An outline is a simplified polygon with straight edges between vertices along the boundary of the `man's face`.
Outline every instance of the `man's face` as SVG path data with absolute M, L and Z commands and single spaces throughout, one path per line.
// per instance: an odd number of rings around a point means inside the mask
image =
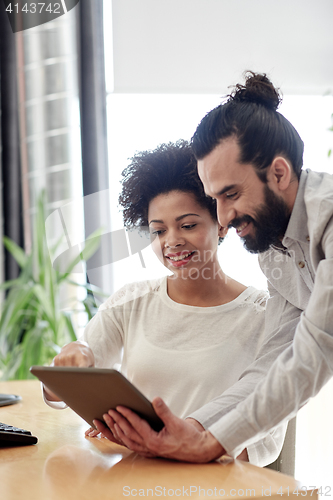
M 286 230 L 290 216 L 290 211 L 284 200 L 259 179 L 254 168 L 251 164 L 240 164 L 239 159 L 239 147 L 235 138 L 228 138 L 221 143 L 209 154 L 203 159 L 198 161 L 198 173 L 204 185 L 206 193 L 216 199 L 218 218 L 221 225 L 225 227 L 235 227 L 237 233 L 242 239 L 247 250 L 253 253 L 259 253 L 267 250 L 271 244 L 278 243 L 282 238 Z

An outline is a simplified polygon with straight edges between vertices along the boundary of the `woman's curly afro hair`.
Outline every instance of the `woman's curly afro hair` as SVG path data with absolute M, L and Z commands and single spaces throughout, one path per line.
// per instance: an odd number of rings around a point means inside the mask
M 119 203 L 122 207 L 124 224 L 127 228 L 139 227 L 143 228 L 148 226 L 148 212 L 149 204 L 156 196 L 176 190 L 193 194 L 200 205 L 209 210 L 213 220 L 217 220 L 216 209 L 216 202 L 205 194 L 203 186 L 197 172 L 197 162 L 188 141 L 180 140 L 175 143 L 160 144 L 155 150 L 139 152 L 132 158 L 130 163 L 123 171 L 122 191 L 119 197 Z

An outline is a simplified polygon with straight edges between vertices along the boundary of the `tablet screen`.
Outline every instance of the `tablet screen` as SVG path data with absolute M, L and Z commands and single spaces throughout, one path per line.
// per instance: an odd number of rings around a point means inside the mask
M 154 430 L 158 431 L 162 429 L 164 425 L 160 418 L 156 414 L 151 403 L 129 380 L 116 370 L 112 369 L 87 368 L 69 367 L 54 367 L 34 366 L 30 368 L 31 373 L 37 377 L 55 394 L 79 415 L 90 425 L 94 427 L 93 420 L 97 419 L 103 422 L 103 414 L 119 405 L 127 407 L 131 409 L 147 421 Z

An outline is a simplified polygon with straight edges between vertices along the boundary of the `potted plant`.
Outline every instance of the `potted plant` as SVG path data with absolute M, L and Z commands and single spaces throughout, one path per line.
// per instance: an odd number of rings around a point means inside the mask
M 68 266 L 65 272 L 53 268 L 46 239 L 45 226 L 44 193 L 39 197 L 34 226 L 33 242 L 31 252 L 27 255 L 15 242 L 4 236 L 4 245 L 19 264 L 20 272 L 18 278 L 1 284 L 0 288 L 7 293 L 1 308 L 0 323 L 0 379 L 5 380 L 32 378 L 29 369 L 31 365 L 38 365 L 49 364 L 54 356 L 59 352 L 60 346 L 77 339 L 73 319 L 78 310 L 85 311 L 89 321 L 97 309 L 94 297 L 92 292 L 97 291 L 99 295 L 106 296 L 100 290 L 87 284 L 83 284 L 73 281 L 70 273 L 79 261 L 88 259 L 96 250 L 99 244 L 98 238 L 94 237 L 86 241 L 85 247 L 81 254 L 76 256 Z M 60 307 L 60 296 L 66 286 L 84 290 L 83 298 L 65 310 Z

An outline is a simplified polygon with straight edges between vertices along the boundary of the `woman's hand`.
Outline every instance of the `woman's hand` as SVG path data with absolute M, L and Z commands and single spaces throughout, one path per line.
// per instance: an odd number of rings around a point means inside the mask
M 95 363 L 94 355 L 91 349 L 87 343 L 82 341 L 76 341 L 68 344 L 63 347 L 58 355 L 54 358 L 53 362 L 54 366 L 60 366 L 89 367 L 93 367 Z
M 99 435 L 100 433 L 101 432 L 92 427 L 91 427 L 86 431 L 85 432 L 85 436 L 88 437 L 95 437 Z
M 95 361 L 93 352 L 87 343 L 83 341 L 75 341 L 66 345 L 62 348 L 60 352 L 53 360 L 53 366 L 61 366 L 86 367 L 92 367 L 95 365 Z M 44 385 L 43 387 L 45 398 L 49 401 L 60 401 L 60 399 L 49 389 Z
M 94 437 L 98 434 L 101 433 L 103 437 L 104 437 L 113 442 L 119 445 L 126 446 L 118 436 L 114 426 L 114 421 L 109 414 L 103 414 L 104 423 L 98 420 L 94 420 L 94 424 L 98 431 L 95 430 L 95 434 L 93 428 L 89 429 L 85 434 L 89 437 Z M 91 433 L 88 432 L 91 431 Z

